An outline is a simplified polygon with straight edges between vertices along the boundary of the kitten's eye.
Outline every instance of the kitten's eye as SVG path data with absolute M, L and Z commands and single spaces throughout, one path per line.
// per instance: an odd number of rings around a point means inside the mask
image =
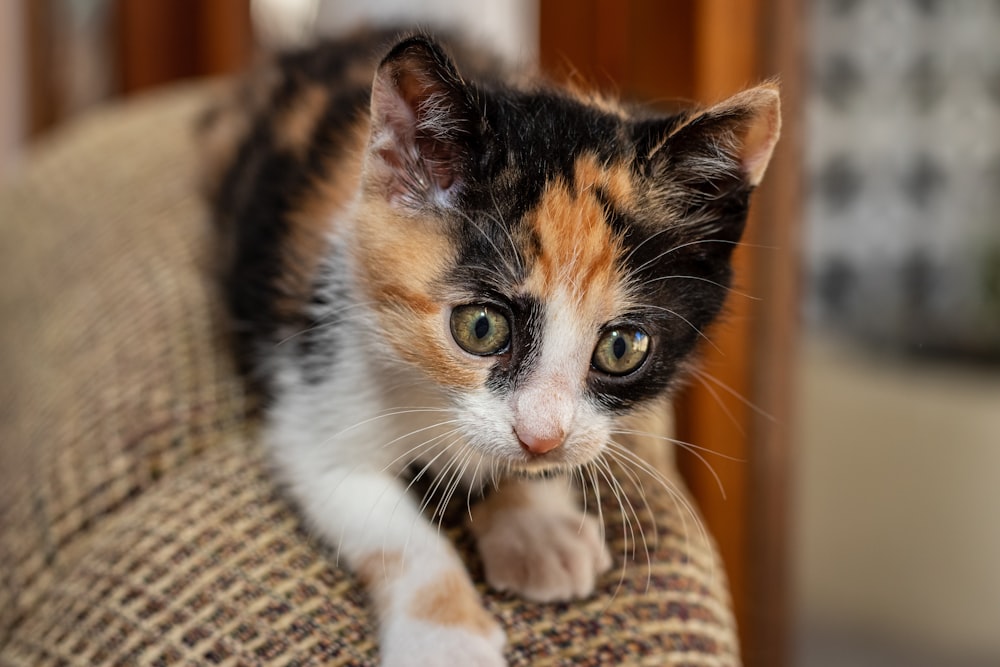
M 458 345 L 471 354 L 485 356 L 499 353 L 507 347 L 510 339 L 510 327 L 507 318 L 488 305 L 466 305 L 457 307 L 452 311 L 450 321 L 451 332 Z
M 610 375 L 625 375 L 634 371 L 645 361 L 649 346 L 649 336 L 639 328 L 628 326 L 621 326 L 606 330 L 598 341 L 592 359 L 594 367 Z

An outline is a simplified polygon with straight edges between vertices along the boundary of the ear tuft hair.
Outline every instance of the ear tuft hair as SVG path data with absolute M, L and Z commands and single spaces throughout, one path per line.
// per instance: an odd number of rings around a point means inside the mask
M 695 113 L 672 129 L 666 139 L 655 149 L 666 151 L 677 165 L 693 169 L 696 175 L 701 175 L 712 180 L 716 172 L 735 172 L 747 187 L 756 187 L 761 182 L 780 134 L 781 122 L 779 89 L 776 83 L 766 83 L 740 93 L 701 112 Z
M 397 44 L 381 62 L 373 83 L 371 106 L 372 125 L 370 150 L 389 199 L 413 207 L 447 204 L 453 194 L 461 185 L 470 157 L 469 145 L 474 129 L 472 106 L 467 89 L 449 58 L 436 43 L 425 37 L 411 37 Z

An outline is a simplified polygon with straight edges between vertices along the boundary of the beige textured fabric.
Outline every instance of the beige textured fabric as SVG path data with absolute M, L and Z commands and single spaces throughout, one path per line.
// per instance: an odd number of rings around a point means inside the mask
M 209 226 L 193 185 L 195 167 L 189 127 L 206 94 L 200 87 L 163 93 L 102 111 L 52 136 L 33 153 L 23 174 L 0 195 L 0 665 L 199 664 L 369 665 L 378 663 L 366 598 L 353 576 L 337 567 L 301 528 L 295 514 L 272 483 L 253 438 L 252 401 L 246 397 L 226 351 L 220 306 L 211 287 Z M 624 664 L 733 665 L 739 664 L 725 583 L 715 552 L 668 494 L 646 481 L 647 507 L 634 489 L 628 495 L 651 536 L 654 522 L 660 539 L 652 559 L 622 560 L 624 532 L 617 504 L 606 490 L 603 505 L 619 567 L 600 582 L 600 592 L 589 600 L 563 605 L 532 604 L 483 590 L 487 605 L 508 630 L 510 663 L 515 665 Z M 481 575 L 469 537 L 456 528 L 451 531 L 476 577 Z

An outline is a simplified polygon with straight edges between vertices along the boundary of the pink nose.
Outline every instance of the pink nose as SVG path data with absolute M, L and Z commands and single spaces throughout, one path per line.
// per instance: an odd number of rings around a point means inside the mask
M 523 448 L 534 454 L 544 454 L 556 448 L 562 444 L 565 436 L 563 432 L 559 430 L 556 434 L 541 436 L 537 436 L 528 432 L 522 432 L 515 429 L 515 432 L 519 441 Z

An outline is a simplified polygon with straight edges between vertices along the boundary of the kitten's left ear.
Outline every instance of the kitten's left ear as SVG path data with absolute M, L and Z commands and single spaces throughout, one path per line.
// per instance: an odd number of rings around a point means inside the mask
M 738 176 L 745 186 L 755 187 L 761 182 L 780 134 L 781 122 L 779 89 L 776 84 L 767 83 L 740 93 L 687 119 L 671 130 L 666 140 L 654 151 L 667 157 L 674 171 L 688 171 L 690 176 L 716 181 L 724 174 Z
M 447 204 L 466 176 L 471 157 L 470 144 L 474 137 L 473 108 L 468 91 L 451 61 L 437 44 L 425 37 L 412 37 L 397 44 L 379 65 L 373 84 L 371 103 L 371 140 L 369 148 L 377 182 L 384 187 L 384 193 L 392 202 L 419 209 L 428 204 Z

